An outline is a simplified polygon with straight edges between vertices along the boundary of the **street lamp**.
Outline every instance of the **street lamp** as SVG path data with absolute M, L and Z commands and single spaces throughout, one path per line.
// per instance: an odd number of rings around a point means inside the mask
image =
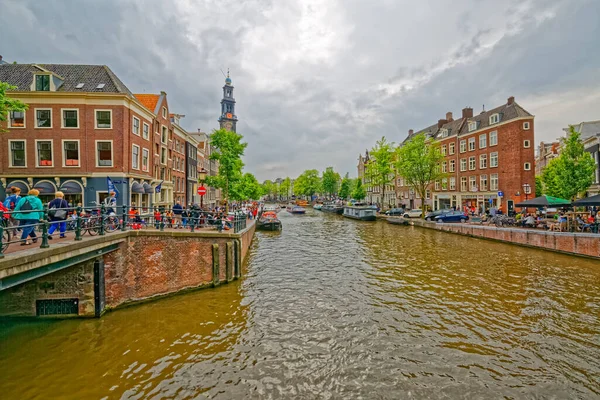
M 524 184 L 523 185 L 523 190 L 525 194 L 526 200 L 527 202 L 528 198 L 528 195 L 531 194 L 531 185 L 527 183 L 526 183 Z
M 207 176 L 207 172 L 203 166 L 200 171 L 198 173 L 199 182 L 201 183 L 201 187 L 203 187 Z M 202 210 L 203 208 L 203 200 L 204 194 L 201 194 L 200 191 L 199 192 L 201 199 L 200 206 Z

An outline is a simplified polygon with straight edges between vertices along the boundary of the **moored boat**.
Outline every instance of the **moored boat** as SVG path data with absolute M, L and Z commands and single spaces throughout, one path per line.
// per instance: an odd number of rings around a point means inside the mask
M 285 209 L 289 212 L 293 214 L 305 214 L 306 210 L 302 207 L 298 206 L 289 206 Z
M 304 200 L 297 200 L 296 203 L 297 206 L 304 207 L 308 206 L 308 201 Z
M 340 205 L 332 204 L 325 204 L 327 205 L 323 205 L 322 210 L 324 212 L 337 213 L 335 214 L 342 215 L 344 211 L 344 207 Z
M 323 204 L 316 203 L 318 204 L 313 205 L 313 209 L 318 210 L 322 210 Z
M 272 231 L 277 231 L 282 229 L 282 225 L 280 220 L 277 217 L 276 213 L 272 211 L 265 211 L 262 215 L 257 222 L 257 229 L 261 230 Z
M 345 206 L 343 209 L 343 216 L 354 219 L 365 221 L 376 221 L 376 210 L 368 206 L 354 205 L 356 206 Z

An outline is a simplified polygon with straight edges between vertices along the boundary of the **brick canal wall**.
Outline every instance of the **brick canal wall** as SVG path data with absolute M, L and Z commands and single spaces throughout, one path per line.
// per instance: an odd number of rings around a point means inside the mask
M 387 220 L 393 224 L 409 224 L 426 228 L 463 235 L 493 240 L 514 244 L 569 254 L 600 259 L 600 235 L 588 233 L 576 233 L 554 232 L 517 228 L 500 228 L 493 226 L 489 226 L 454 223 L 441 223 L 429 222 L 418 219 L 406 221 L 402 218 L 391 218 Z

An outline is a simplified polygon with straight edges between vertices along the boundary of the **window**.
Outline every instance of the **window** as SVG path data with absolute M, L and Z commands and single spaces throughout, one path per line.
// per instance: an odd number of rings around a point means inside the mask
M 449 154 L 452 155 L 455 153 L 455 143 L 450 143 L 449 146 Z
M 36 91 L 50 91 L 50 75 L 36 75 L 35 79 L 35 83 Z
M 498 189 L 498 174 L 491 174 L 490 177 L 490 190 L 493 191 L 499 190 Z
M 429 189 L 427 189 L 426 192 L 426 199 L 431 199 L 431 193 Z
M 528 171 L 531 170 L 531 164 L 529 162 L 525 162 L 527 163 L 524 163 L 524 170 Z
M 455 160 L 450 160 L 449 165 L 449 172 L 455 172 Z
M 37 167 L 50 167 L 53 165 L 52 158 L 52 141 L 36 141 L 37 153 Z
M 161 149 L 161 164 L 167 164 L 167 152 L 165 148 L 163 146 Z
M 139 136 L 140 134 L 140 122 L 139 118 L 135 117 L 133 117 L 132 126 L 132 133 Z
M 495 124 L 499 122 L 499 114 L 492 114 L 489 119 L 489 123 L 490 125 Z
M 494 146 L 498 144 L 497 131 L 493 131 L 489 133 L 490 138 L 489 143 L 490 146 Z
M 480 149 L 488 147 L 487 146 L 487 134 L 483 134 L 479 136 L 479 147 Z
M 36 127 L 39 128 L 51 128 L 52 126 L 52 121 L 51 117 L 52 111 L 51 109 L 36 109 Z
M 481 154 L 480 157 L 480 169 L 484 169 L 487 168 L 487 154 Z
M 149 155 L 149 150 L 144 148 L 142 151 L 142 171 L 148 171 Z
M 438 191 L 440 190 L 440 181 L 436 180 L 435 183 L 435 190 Z
M 442 145 L 441 147 L 441 151 L 442 155 L 444 155 L 445 157 L 446 153 L 447 147 L 446 145 Z
M 112 112 L 109 110 L 96 110 L 96 129 L 110 129 L 112 126 Z
M 441 129 L 441 137 L 444 138 L 448 136 L 448 130 L 446 129 Z
M 139 146 L 135 145 L 132 145 L 132 169 L 139 169 L 139 153 L 140 149 Z
M 68 141 L 63 141 L 63 154 L 64 166 L 79 166 L 79 142 L 70 140 Z
M 462 153 L 466 152 L 466 140 L 461 140 L 460 143 L 460 153 Z
M 62 112 L 62 127 L 65 128 L 77 128 L 79 127 L 78 118 L 78 110 L 69 110 L 63 109 Z
M 466 192 L 467 190 L 467 177 L 461 177 L 461 189 L 459 189 L 463 192 Z
M 149 126 L 148 124 L 144 122 L 143 125 L 143 138 L 145 139 L 149 139 Z
M 25 126 L 25 112 L 19 111 L 11 111 L 9 117 L 9 128 L 24 128 Z
M 468 131 L 471 132 L 477 129 L 477 122 L 473 121 L 472 121 L 468 123 Z
M 112 152 L 112 142 L 106 141 L 97 141 L 97 165 L 100 167 L 113 167 Z
M 528 140 L 524 140 L 524 148 L 529 148 L 530 146 L 530 141 Z
M 466 171 L 467 167 L 467 162 L 466 158 L 464 158 L 460 160 L 460 171 Z
M 447 172 L 447 163 L 448 162 L 444 161 L 442 163 L 442 172 L 445 173 Z
M 494 152 L 490 153 L 490 167 L 498 167 L 498 154 L 497 152 Z
M 25 150 L 26 146 L 26 141 L 9 140 L 10 146 L 10 167 L 26 167 L 26 154 Z
M 167 118 L 167 111 L 166 107 L 163 107 L 162 110 L 162 114 L 163 118 Z
M 475 156 L 471 156 L 470 158 L 469 156 L 469 170 L 475 170 L 476 168 L 476 161 Z
M 163 144 L 167 144 L 167 128 L 164 126 L 162 126 L 161 141 Z
M 487 183 L 488 185 L 487 179 L 487 175 L 480 175 L 480 190 L 483 191 L 487 191 Z
M 447 190 L 448 182 L 447 178 L 443 178 L 442 181 L 442 190 Z
M 524 122 L 523 125 L 523 129 L 525 130 L 529 130 L 530 128 L 530 122 Z
M 472 137 L 468 139 L 468 147 L 469 151 L 474 151 L 475 149 L 475 139 L 476 138 Z
M 455 190 L 456 188 L 456 178 L 454 177 L 450 177 L 449 182 L 449 190 Z
M 470 191 L 477 191 L 477 183 L 476 176 L 470 176 L 469 179 L 469 183 Z

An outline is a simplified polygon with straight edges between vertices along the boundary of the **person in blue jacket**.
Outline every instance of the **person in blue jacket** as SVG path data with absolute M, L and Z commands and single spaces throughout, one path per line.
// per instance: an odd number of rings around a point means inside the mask
M 21 245 L 23 246 L 32 244 L 27 240 L 30 235 L 32 238 L 32 242 L 37 242 L 37 237 L 34 230 L 36 224 L 43 219 L 43 205 L 41 201 L 38 197 L 39 191 L 35 189 L 31 189 L 28 193 L 28 195 L 21 198 L 15 207 L 12 217 L 19 221 L 20 226 L 23 226 L 21 237 L 22 242 Z

